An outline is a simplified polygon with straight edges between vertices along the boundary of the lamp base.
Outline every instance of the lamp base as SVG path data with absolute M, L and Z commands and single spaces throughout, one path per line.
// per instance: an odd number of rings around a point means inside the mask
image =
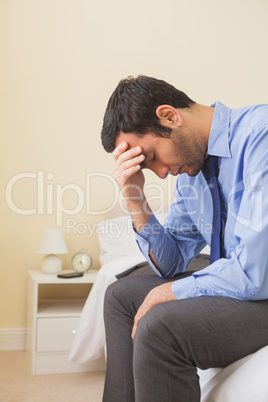
M 62 260 L 57 256 L 53 254 L 49 254 L 51 255 L 48 255 L 43 259 L 41 264 L 41 268 L 44 273 L 51 274 L 56 274 L 60 272 L 62 268 Z

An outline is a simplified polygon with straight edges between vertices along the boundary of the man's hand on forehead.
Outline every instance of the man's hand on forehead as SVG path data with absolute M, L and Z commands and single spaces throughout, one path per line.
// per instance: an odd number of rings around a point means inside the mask
M 125 142 L 121 142 L 114 150 L 113 153 L 112 153 L 115 160 L 119 157 L 121 153 L 125 151 L 128 147 L 128 143 L 124 141 Z
M 129 144 L 124 141 L 117 146 L 113 152 L 113 156 L 115 160 L 115 165 L 113 171 L 114 176 L 117 182 L 120 186 L 122 188 L 129 183 L 130 178 L 132 181 L 132 176 L 139 172 L 141 169 L 141 165 L 145 158 L 146 157 L 142 154 L 142 150 L 141 146 L 137 146 L 129 149 Z
M 113 152 L 113 156 L 116 161 L 122 154 L 121 160 L 127 160 L 132 159 L 139 155 L 140 156 L 143 158 L 138 159 L 140 160 L 144 160 L 144 158 L 140 155 L 142 152 L 142 147 L 140 146 L 129 148 L 129 144 L 128 143 L 124 141 L 117 146 Z

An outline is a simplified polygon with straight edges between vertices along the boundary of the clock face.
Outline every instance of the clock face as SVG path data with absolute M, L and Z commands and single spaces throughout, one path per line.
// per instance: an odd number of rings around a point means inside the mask
M 84 272 L 88 270 L 91 266 L 92 260 L 91 262 L 91 257 L 85 252 L 77 252 L 73 257 L 71 263 L 74 270 L 78 272 Z

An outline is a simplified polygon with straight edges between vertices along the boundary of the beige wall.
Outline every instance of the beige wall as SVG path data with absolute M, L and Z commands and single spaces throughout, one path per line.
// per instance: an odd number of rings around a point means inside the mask
M 87 248 L 94 260 L 94 268 L 99 268 L 97 235 L 82 234 L 87 222 L 93 229 L 95 224 L 108 214 L 103 210 L 111 208 L 116 191 L 111 181 L 112 157 L 103 151 L 100 142 L 100 133 L 104 109 L 111 92 L 122 77 L 141 73 L 164 79 L 185 91 L 194 99 L 201 103 L 209 104 L 218 99 L 232 107 L 238 107 L 250 103 L 268 103 L 268 79 L 267 26 L 268 2 L 264 0 L 194 0 L 190 1 L 174 0 L 159 1 L 155 0 L 106 0 L 102 1 L 82 0 L 0 0 L 0 53 L 1 195 L 1 289 L 0 294 L 1 328 L 17 328 L 25 326 L 27 270 L 38 268 L 42 257 L 33 253 L 42 230 L 59 226 L 70 252 L 63 257 L 65 268 L 69 268 L 71 256 L 81 248 Z M 147 192 L 152 196 L 163 197 L 154 203 L 159 207 L 170 202 L 170 195 L 161 195 L 157 187 L 162 184 L 165 191 L 170 193 L 173 183 L 160 181 L 148 173 L 148 180 L 155 187 Z M 90 204 L 75 212 L 78 192 Z M 74 210 L 71 215 L 61 214 L 62 206 L 67 210 Z M 19 179 L 11 188 L 11 178 Z M 6 185 L 8 190 L 6 202 L 4 195 Z M 90 185 L 85 183 L 90 174 Z

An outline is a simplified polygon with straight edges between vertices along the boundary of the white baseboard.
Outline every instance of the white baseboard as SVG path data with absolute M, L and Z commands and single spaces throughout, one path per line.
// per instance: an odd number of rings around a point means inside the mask
M 26 348 L 26 328 L 7 328 L 3 329 L 0 329 L 0 349 L 1 351 L 14 350 L 25 350 Z

